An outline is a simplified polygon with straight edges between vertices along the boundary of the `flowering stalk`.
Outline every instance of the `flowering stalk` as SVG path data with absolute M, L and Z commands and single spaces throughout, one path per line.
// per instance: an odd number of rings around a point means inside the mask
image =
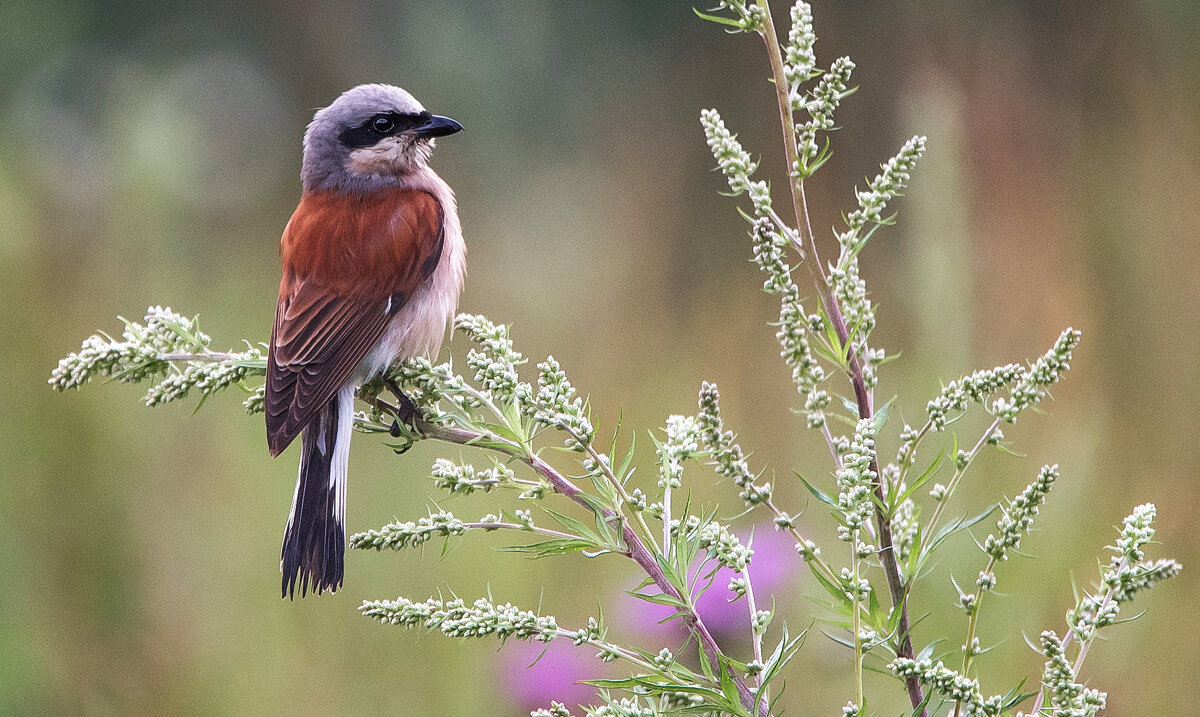
M 995 590 L 996 580 L 993 570 L 997 562 L 1008 560 L 1009 551 L 1019 549 L 1021 541 L 1030 528 L 1058 474 L 1058 466 L 1043 466 L 1036 479 L 1002 511 L 1002 515 L 997 524 L 998 534 L 989 534 L 984 544 L 984 550 L 988 557 L 988 562 L 976 581 L 977 588 L 974 594 L 960 596 L 960 605 L 968 613 L 968 626 L 966 639 L 963 646 L 963 660 L 960 674 L 969 676 L 972 659 L 981 653 L 976 632 L 983 594 Z M 955 717 L 959 717 L 963 706 L 962 700 L 956 700 L 954 713 Z
M 769 696 L 763 692 L 763 675 L 762 670 L 764 665 L 763 650 L 763 635 L 766 629 L 768 613 L 761 613 L 758 609 L 754 590 L 748 569 L 742 569 L 741 578 L 744 582 L 744 587 L 750 618 L 752 649 L 754 660 L 755 677 L 758 689 L 757 696 L 763 703 L 769 703 Z
M 515 457 L 524 462 L 550 483 L 554 490 L 590 510 L 595 510 L 593 503 L 570 481 L 535 453 L 526 453 L 521 446 L 496 435 L 489 435 L 434 423 L 419 417 L 414 428 L 423 437 L 463 445 L 480 445 L 482 439 L 488 447 Z M 668 579 L 653 552 L 627 522 L 621 521 L 621 537 L 624 547 L 622 554 L 636 562 L 663 593 L 685 605 L 686 612 L 682 621 L 697 639 L 711 664 L 724 664 L 727 659 L 692 603 L 690 596 L 680 590 Z M 758 703 L 754 694 L 740 677 L 733 676 L 743 706 L 749 710 Z M 616 519 L 616 514 L 606 510 L 604 514 L 607 519 Z M 765 704 L 761 709 L 765 715 Z
M 193 389 L 202 394 L 202 400 L 233 385 L 252 395 L 243 404 L 249 414 L 262 411 L 262 392 L 247 388 L 245 378 L 265 371 L 266 360 L 261 350 L 248 344 L 244 352 L 215 352 L 210 350 L 211 338 L 199 329 L 198 317 L 186 318 L 168 307 L 152 306 L 147 309 L 143 323 L 121 319 L 126 326 L 119 341 L 100 333 L 84 341 L 79 351 L 64 357 L 52 373 L 48 383 L 59 392 L 78 388 L 95 379 L 102 378 L 128 383 L 155 380 L 143 400 L 146 406 L 153 407 L 186 398 Z
M 774 499 L 770 483 L 756 484 L 757 477 L 751 472 L 742 449 L 735 441 L 736 437 L 734 433 L 725 429 L 719 406 L 720 396 L 717 385 L 703 381 L 698 397 L 700 436 L 705 447 L 709 452 L 714 469 L 721 475 L 731 479 L 742 491 L 739 495 L 748 507 L 763 506 L 773 514 L 773 522 L 776 528 L 787 530 L 795 540 L 797 551 L 811 568 L 823 578 L 833 583 L 839 582 L 839 574 L 825 560 L 816 544 L 801 533 L 794 518 L 779 507 Z M 840 458 L 837 467 L 841 468 L 840 455 L 833 451 Z
M 1183 567 L 1173 559 L 1147 560 L 1144 549 L 1153 539 L 1155 532 L 1152 524 L 1156 514 L 1156 505 L 1149 503 L 1137 506 L 1123 522 L 1123 528 L 1115 545 L 1109 548 L 1112 552 L 1108 566 L 1102 570 L 1099 592 L 1085 595 L 1067 614 L 1068 632 L 1061 640 L 1053 630 L 1044 631 L 1039 638 L 1043 653 L 1047 657 L 1042 690 L 1038 694 L 1030 714 L 1039 716 L 1046 694 L 1050 695 L 1054 717 L 1091 717 L 1104 707 L 1106 695 L 1098 690 L 1087 688 L 1077 682 L 1083 663 L 1100 630 L 1117 623 L 1121 605 L 1131 601 L 1137 594 L 1179 574 Z M 1069 660 L 1067 650 L 1073 636 L 1080 643 L 1074 661 Z
M 762 34 L 772 70 L 784 139 L 785 156 L 789 170 L 789 184 L 797 232 L 803 244 L 798 246 L 817 292 L 825 317 L 831 324 L 841 345 L 846 348 L 846 368 L 853 387 L 859 420 L 873 420 L 873 399 L 864 377 L 862 362 L 857 352 L 849 344 L 850 334 L 837 299 L 829 289 L 828 278 L 823 270 L 809 218 L 802 174 L 792 173 L 800 164 L 792 105 L 788 96 L 789 84 L 768 0 L 761 0 L 760 4 L 766 17 Z M 879 544 L 879 555 L 886 575 L 893 604 L 900 607 L 895 649 L 897 654 L 911 659 L 914 655 L 910 636 L 906 589 L 901 578 L 893 547 L 889 516 L 879 507 L 876 511 L 876 522 Z M 919 681 L 913 677 L 906 677 L 906 684 L 913 709 L 921 707 L 925 700 Z M 879 506 L 885 505 L 881 486 L 877 484 L 875 488 Z M 875 459 L 870 466 L 876 476 L 880 475 L 878 463 Z M 927 713 L 922 707 L 921 716 L 926 717 Z
M 956 470 L 946 487 L 935 486 L 937 506 L 923 530 L 926 535 L 936 535 L 936 527 L 952 495 L 960 484 L 967 469 L 984 446 L 997 441 L 999 424 L 1003 421 L 1014 423 L 1022 411 L 1036 404 L 1047 395 L 1048 388 L 1059 380 L 1064 372 L 1068 369 L 1073 349 L 1078 345 L 1081 335 L 1079 331 L 1069 328 L 1064 330 L 1051 349 L 1020 375 L 1014 384 L 1009 399 L 999 398 L 993 402 L 991 410 L 995 418 L 969 452 L 961 452 L 955 458 Z M 947 396 L 947 391 L 943 391 L 940 397 L 930 403 L 930 422 L 936 431 L 939 425 L 946 426 L 935 405 L 965 406 L 965 402 L 939 400 Z M 973 394 L 984 394 L 983 390 L 967 392 Z M 911 444 L 914 448 L 919 436 Z

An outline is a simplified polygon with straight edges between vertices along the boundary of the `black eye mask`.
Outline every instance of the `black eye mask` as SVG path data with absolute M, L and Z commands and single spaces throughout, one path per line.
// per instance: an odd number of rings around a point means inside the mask
M 409 113 L 388 112 L 376 114 L 360 124 L 343 130 L 338 136 L 342 145 L 352 149 L 370 147 L 387 137 L 425 125 L 430 121 L 431 116 L 429 112 Z

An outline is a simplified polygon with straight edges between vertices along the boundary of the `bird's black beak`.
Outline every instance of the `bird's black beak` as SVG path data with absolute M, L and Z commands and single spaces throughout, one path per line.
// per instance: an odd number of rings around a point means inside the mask
M 458 122 L 447 117 L 431 115 L 428 122 L 412 130 L 412 133 L 419 137 L 426 138 L 440 137 L 450 135 L 463 130 L 463 126 Z

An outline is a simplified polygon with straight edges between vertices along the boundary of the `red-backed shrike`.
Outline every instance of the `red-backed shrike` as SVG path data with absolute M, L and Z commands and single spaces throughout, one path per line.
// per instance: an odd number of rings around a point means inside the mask
M 268 446 L 275 457 L 298 435 L 303 436 L 299 473 L 283 544 L 281 560 L 283 594 L 335 591 L 343 581 L 347 471 L 355 389 L 399 358 L 437 354 L 459 297 L 465 271 L 465 250 L 453 191 L 427 164 L 436 138 L 462 130 L 456 121 L 431 114 L 407 92 L 392 85 L 372 84 L 355 87 L 316 113 L 303 138 L 303 195 L 281 239 L 282 278 L 270 346 L 265 400 Z

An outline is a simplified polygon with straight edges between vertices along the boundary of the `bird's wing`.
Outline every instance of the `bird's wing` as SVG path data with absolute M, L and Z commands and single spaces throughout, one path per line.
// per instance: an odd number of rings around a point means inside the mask
M 443 211 L 437 199 L 427 192 L 406 189 L 381 192 L 368 196 L 309 194 L 304 197 L 284 232 L 281 248 L 284 269 L 269 352 L 265 404 L 268 444 L 272 455 L 280 454 L 317 412 L 344 385 L 385 332 L 390 321 L 437 268 L 443 245 Z

